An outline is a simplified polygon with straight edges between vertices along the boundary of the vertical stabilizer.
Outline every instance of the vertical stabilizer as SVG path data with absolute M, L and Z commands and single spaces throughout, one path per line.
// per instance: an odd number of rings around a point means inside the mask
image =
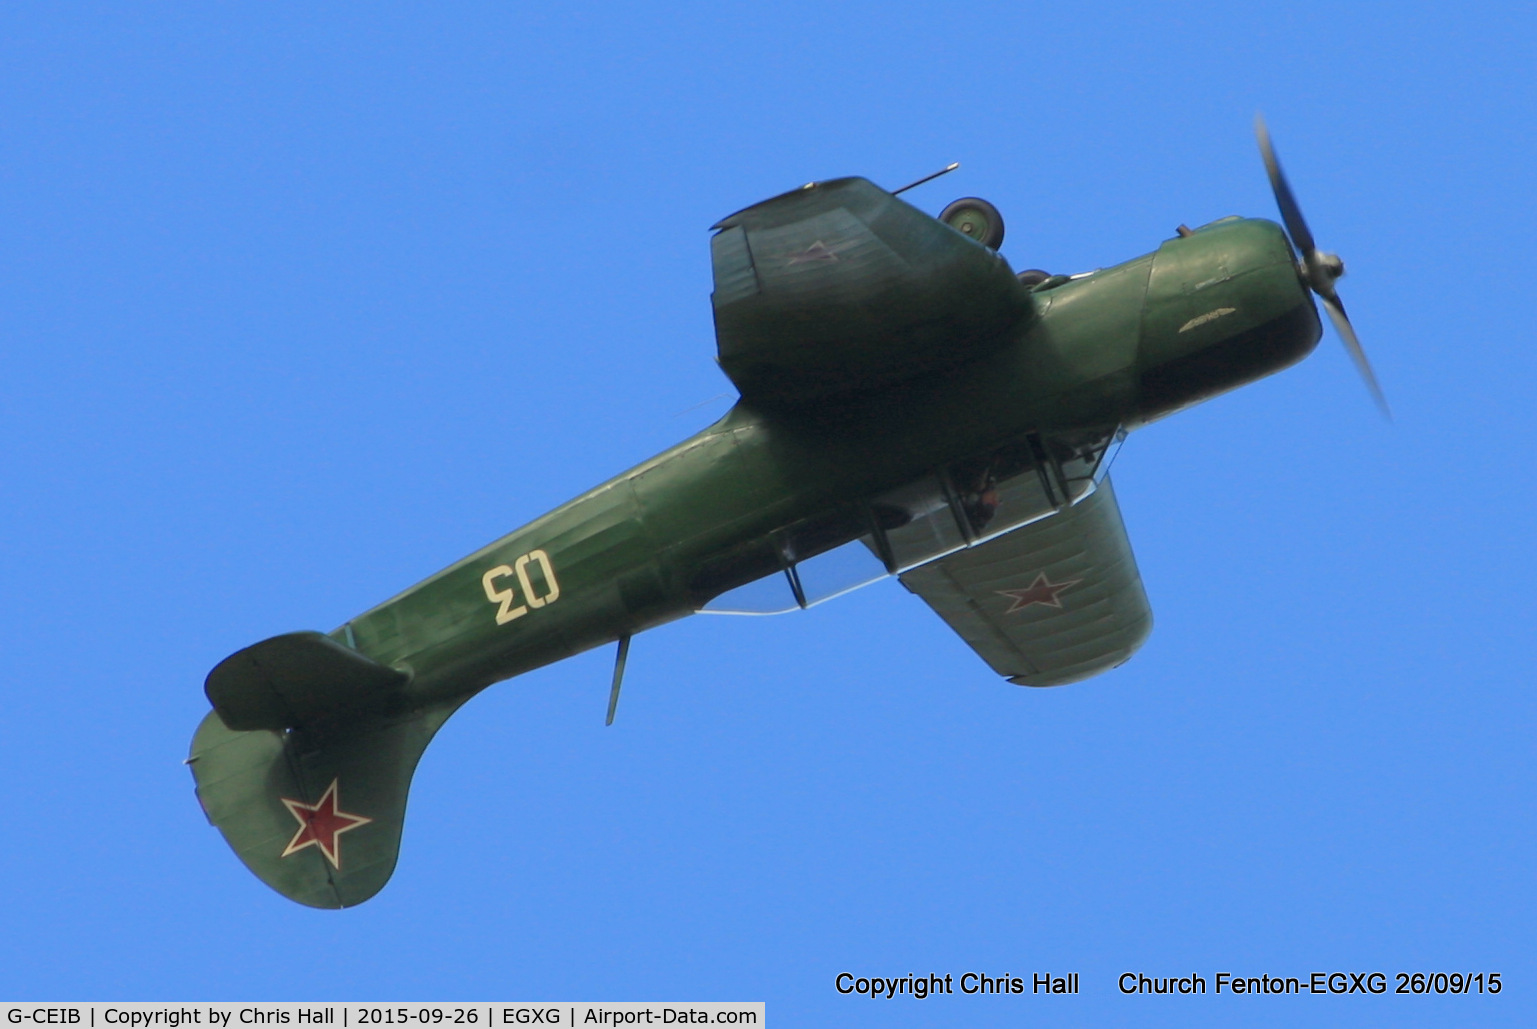
M 422 753 L 435 733 L 459 705 L 454 702 L 394 718 L 356 723 L 321 734 L 303 730 L 231 730 L 216 712 L 209 712 L 194 737 L 190 760 L 204 812 L 251 871 L 274 890 L 304 905 L 336 909 L 359 904 L 377 893 L 391 877 L 396 865 L 411 778 Z

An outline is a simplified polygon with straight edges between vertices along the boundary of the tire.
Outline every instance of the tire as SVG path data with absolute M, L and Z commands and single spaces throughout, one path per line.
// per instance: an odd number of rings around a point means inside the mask
M 977 242 L 995 250 L 1001 246 L 1004 238 L 1004 223 L 1000 213 L 991 203 L 976 197 L 967 197 L 956 200 L 945 207 L 939 216 L 939 220 Z

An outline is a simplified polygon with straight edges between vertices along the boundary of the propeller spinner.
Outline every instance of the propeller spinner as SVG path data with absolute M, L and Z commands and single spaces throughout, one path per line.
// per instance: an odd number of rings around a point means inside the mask
M 1383 413 L 1391 419 L 1391 413 L 1384 395 L 1335 289 L 1335 282 L 1344 275 L 1344 263 L 1338 256 L 1318 249 L 1281 168 L 1263 118 L 1257 114 L 1255 126 L 1257 138 L 1270 182 L 1284 225 L 1301 259 L 1301 273 L 1312 290 L 1319 295 L 1335 329 Z

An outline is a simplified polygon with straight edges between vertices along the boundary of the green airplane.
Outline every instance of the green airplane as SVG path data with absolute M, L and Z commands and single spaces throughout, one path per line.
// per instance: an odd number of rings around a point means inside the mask
M 1003 221 L 989 204 L 969 197 L 932 218 L 861 177 L 814 182 L 736 213 L 713 226 L 713 304 L 719 363 L 742 396 L 722 420 L 327 633 L 297 632 L 268 639 L 229 656 L 209 673 L 204 690 L 213 707 L 196 732 L 189 757 L 203 810 L 248 868 L 279 893 L 302 904 L 333 909 L 360 904 L 384 887 L 396 864 L 411 776 L 431 737 L 463 702 L 491 684 L 603 644 L 618 643 L 607 717 L 612 722 L 631 636 L 692 613 L 794 611 L 892 574 L 934 609 L 994 671 L 1014 684 L 1046 687 L 1078 681 L 1126 662 L 1151 631 L 1151 613 L 1106 469 L 1126 432 L 1300 361 L 1321 339 L 1316 292 L 1379 403 L 1387 408 L 1333 285 L 1344 265 L 1316 247 L 1259 121 L 1258 139 L 1286 231 L 1272 221 L 1232 217 L 1178 233 L 1152 253 L 1085 275 L 1016 274 L 998 253 Z

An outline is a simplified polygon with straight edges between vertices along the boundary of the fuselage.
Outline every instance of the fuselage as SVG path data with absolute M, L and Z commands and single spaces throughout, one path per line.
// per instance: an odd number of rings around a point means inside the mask
M 1020 440 L 1066 433 L 1134 428 L 1291 364 L 1312 351 L 1322 329 L 1282 230 L 1271 221 L 1231 218 L 1167 242 L 1152 254 L 1033 292 L 1033 311 L 1002 346 L 967 364 L 876 391 L 833 398 L 791 409 L 739 404 L 711 427 L 552 511 L 342 626 L 330 635 L 381 663 L 410 671 L 407 706 L 467 696 L 497 681 L 694 612 L 712 597 L 809 554 L 786 553 L 783 541 L 809 525 L 823 550 L 856 539 L 869 523 L 871 499 L 962 459 Z

